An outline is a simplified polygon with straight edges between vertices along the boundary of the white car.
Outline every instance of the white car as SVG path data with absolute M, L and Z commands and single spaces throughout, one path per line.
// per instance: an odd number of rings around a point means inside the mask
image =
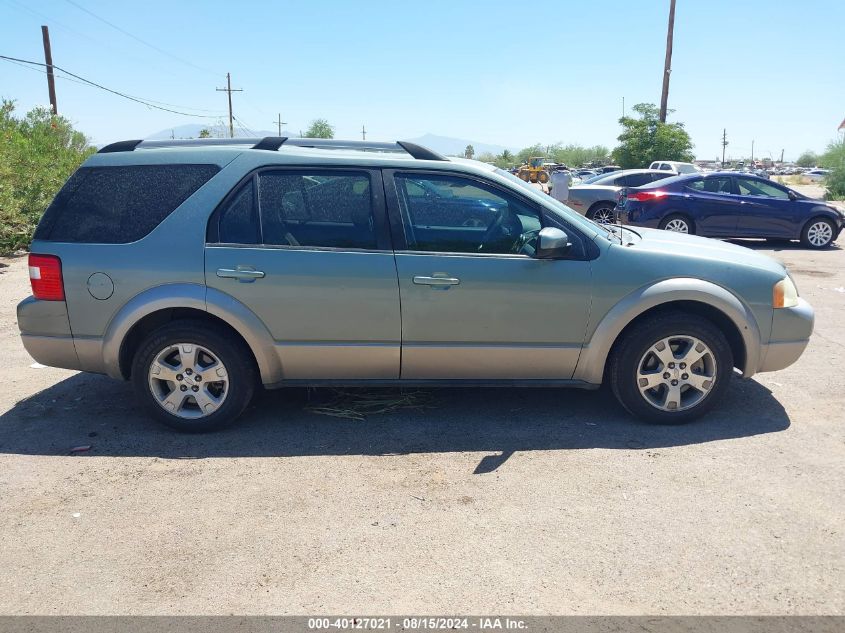
M 654 170 L 668 171 L 679 175 L 681 174 L 698 173 L 699 169 L 694 164 L 686 162 L 670 161 L 653 161 L 649 167 L 649 169 Z
M 815 182 L 820 181 L 825 179 L 829 173 L 829 170 L 825 169 L 812 169 L 802 174 L 802 177 L 810 180 Z

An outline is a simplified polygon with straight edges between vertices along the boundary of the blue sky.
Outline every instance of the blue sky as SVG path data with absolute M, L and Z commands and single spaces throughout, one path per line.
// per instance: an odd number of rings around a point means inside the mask
M 0 0 L 0 54 L 43 62 L 40 24 L 50 25 L 54 63 L 111 88 L 151 100 L 189 107 L 197 114 L 225 113 L 225 93 L 215 92 L 232 72 L 236 115 L 250 129 L 270 129 L 279 111 L 292 131 L 306 128 L 311 118 L 324 117 L 337 127 L 337 137 L 358 138 L 363 123 L 371 140 L 414 138 L 428 132 L 520 148 L 536 142 L 615 145 L 622 103 L 659 102 L 669 0 L 578 2 L 549 0 L 531 5 L 512 1 L 433 0 L 270 2 L 198 0 L 128 2 L 72 0 L 78 5 L 167 53 L 163 54 L 100 21 L 68 0 Z M 845 1 L 811 0 L 801 3 L 778 0 L 677 0 L 675 43 L 670 99 L 674 119 L 685 123 L 701 159 L 720 156 L 722 128 L 728 129 L 728 156 L 748 155 L 755 139 L 755 155 L 794 158 L 805 149 L 824 150 L 845 114 Z M 203 120 L 158 111 L 70 81 L 57 80 L 59 110 L 97 143 L 141 137 L 165 128 Z M 0 97 L 16 99 L 21 110 L 48 102 L 45 78 L 36 72 L 0 60 Z

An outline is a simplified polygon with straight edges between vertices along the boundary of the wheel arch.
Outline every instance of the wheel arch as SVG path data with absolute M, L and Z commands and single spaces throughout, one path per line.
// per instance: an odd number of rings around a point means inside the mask
M 632 292 L 618 303 L 601 319 L 581 353 L 573 378 L 596 384 L 602 383 L 608 360 L 616 346 L 629 329 L 643 320 L 668 311 L 682 311 L 702 316 L 713 322 L 725 335 L 734 356 L 734 363 L 746 377 L 754 374 L 759 364 L 761 349 L 761 339 L 758 324 L 750 309 L 734 295 L 727 290 L 713 283 L 698 279 L 677 278 L 659 282 Z
M 276 382 L 281 379 L 281 363 L 275 351 L 272 336 L 258 317 L 242 304 L 225 293 L 196 284 L 170 284 L 149 289 L 138 295 L 124 305 L 112 319 L 103 338 L 103 360 L 106 373 L 114 378 L 125 379 L 130 378 L 132 357 L 146 334 L 164 323 L 180 318 L 195 318 L 207 320 L 231 331 L 247 346 L 264 383 Z

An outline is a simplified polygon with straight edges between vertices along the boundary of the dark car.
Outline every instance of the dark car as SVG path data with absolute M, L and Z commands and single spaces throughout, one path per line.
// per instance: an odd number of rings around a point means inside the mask
M 826 248 L 837 238 L 845 223 L 845 212 L 824 201 L 811 199 L 793 190 L 754 175 L 730 172 L 708 174 L 685 174 L 635 188 L 624 188 L 618 193 L 617 215 L 621 223 L 713 237 L 728 238 L 737 237 L 782 239 L 787 240 L 800 239 L 805 246 L 812 248 Z

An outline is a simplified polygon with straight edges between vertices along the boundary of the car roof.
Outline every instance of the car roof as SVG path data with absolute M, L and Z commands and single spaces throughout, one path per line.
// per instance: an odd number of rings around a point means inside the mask
M 87 160 L 85 166 L 104 166 L 204 162 L 224 166 L 242 155 L 249 155 L 253 164 L 330 165 L 344 165 L 413 168 L 421 168 L 460 166 L 489 172 L 497 169 L 494 165 L 462 158 L 447 158 L 427 148 L 408 142 L 371 142 L 328 139 L 288 139 L 284 137 L 266 137 L 262 138 L 197 139 L 166 141 L 123 141 L 105 146 Z

